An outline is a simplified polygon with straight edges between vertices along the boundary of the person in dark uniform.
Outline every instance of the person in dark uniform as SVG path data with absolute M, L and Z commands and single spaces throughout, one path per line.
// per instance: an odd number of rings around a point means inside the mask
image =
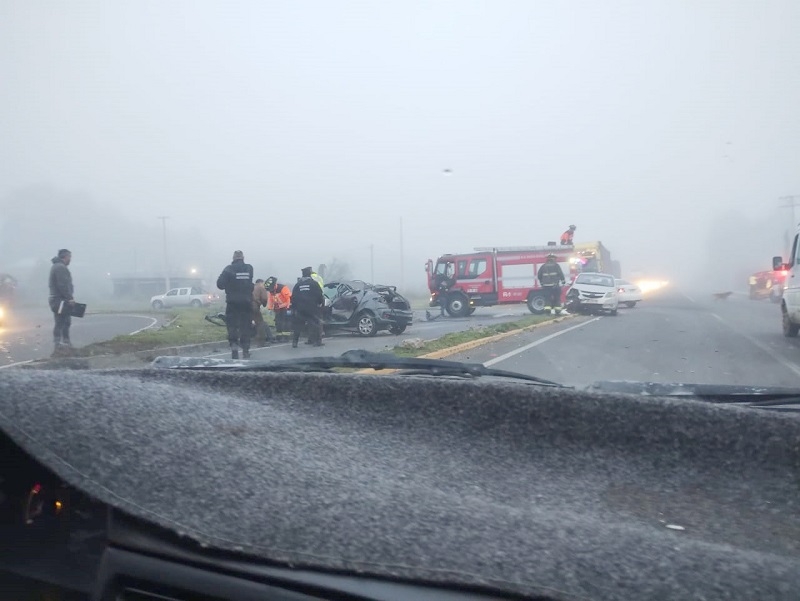
M 310 343 L 316 346 L 324 346 L 320 339 L 321 321 L 321 313 L 324 302 L 324 296 L 318 283 L 311 277 L 312 269 L 308 267 L 302 270 L 302 276 L 295 285 L 291 297 L 293 320 L 293 334 L 292 347 L 296 349 L 303 327 L 307 328 Z
M 226 292 L 226 322 L 229 342 L 233 359 L 239 359 L 239 349 L 243 350 L 243 358 L 248 359 L 250 355 L 250 342 L 253 313 L 252 309 L 254 285 L 253 280 L 253 266 L 244 262 L 244 256 L 242 251 L 238 250 L 233 253 L 233 259 L 230 265 L 226 266 L 218 278 L 217 288 Z
M 556 256 L 552 253 L 548 255 L 546 263 L 538 270 L 538 278 L 541 285 L 545 290 L 547 302 L 545 309 L 550 309 L 551 313 L 562 312 L 561 305 L 561 286 L 566 282 L 565 277 L 560 265 L 556 261 Z

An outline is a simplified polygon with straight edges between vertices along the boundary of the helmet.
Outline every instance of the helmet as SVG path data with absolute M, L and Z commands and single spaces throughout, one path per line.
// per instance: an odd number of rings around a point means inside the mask
M 570 225 L 569 228 L 570 230 L 574 230 L 576 229 L 576 225 Z
M 557 256 L 553 253 L 551 253 L 547 255 L 547 259 L 555 259 L 556 257 Z

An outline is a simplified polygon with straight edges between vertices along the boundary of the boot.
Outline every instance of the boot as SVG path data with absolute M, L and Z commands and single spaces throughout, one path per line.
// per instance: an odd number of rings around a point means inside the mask
M 298 342 L 297 340 L 293 340 L 292 343 L 292 348 L 297 348 L 298 346 Z
M 249 349 L 243 349 L 243 358 L 246 359 L 250 359 L 251 356 L 250 353 Z
M 232 359 L 239 359 L 239 350 L 237 345 L 233 344 L 231 344 L 231 353 Z

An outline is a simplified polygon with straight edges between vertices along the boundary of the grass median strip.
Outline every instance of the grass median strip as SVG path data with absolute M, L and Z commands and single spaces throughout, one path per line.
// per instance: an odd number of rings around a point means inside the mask
M 219 312 L 219 307 L 207 307 L 205 308 L 193 308 L 177 309 L 160 314 L 160 324 L 135 334 L 120 335 L 110 340 L 91 344 L 77 350 L 78 356 L 91 356 L 129 353 L 146 350 L 220 341 L 226 339 L 226 328 L 205 321 L 205 315 Z
M 436 339 L 425 341 L 418 346 L 412 347 L 397 346 L 392 350 L 396 355 L 402 357 L 416 357 L 451 349 L 473 341 L 478 341 L 498 335 L 528 328 L 555 319 L 552 315 L 532 315 L 516 321 L 508 322 L 487 326 L 480 326 L 463 331 L 450 333 Z

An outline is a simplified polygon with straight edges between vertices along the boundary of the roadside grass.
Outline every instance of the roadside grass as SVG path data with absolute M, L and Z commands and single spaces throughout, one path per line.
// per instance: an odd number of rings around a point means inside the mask
M 412 348 L 397 346 L 392 351 L 399 357 L 415 357 L 442 350 L 461 344 L 489 337 L 494 335 L 528 327 L 555 319 L 552 315 L 530 315 L 514 321 L 487 326 L 474 327 L 464 331 L 450 333 L 436 339 L 426 341 L 417 348 Z
M 120 335 L 110 340 L 91 344 L 76 350 L 78 356 L 93 356 L 111 354 L 121 354 L 167 347 L 221 341 L 226 338 L 226 329 L 205 320 L 205 315 L 218 313 L 219 308 L 213 306 L 201 308 L 182 308 L 159 313 L 148 313 L 148 315 L 162 317 L 161 324 L 133 335 Z

